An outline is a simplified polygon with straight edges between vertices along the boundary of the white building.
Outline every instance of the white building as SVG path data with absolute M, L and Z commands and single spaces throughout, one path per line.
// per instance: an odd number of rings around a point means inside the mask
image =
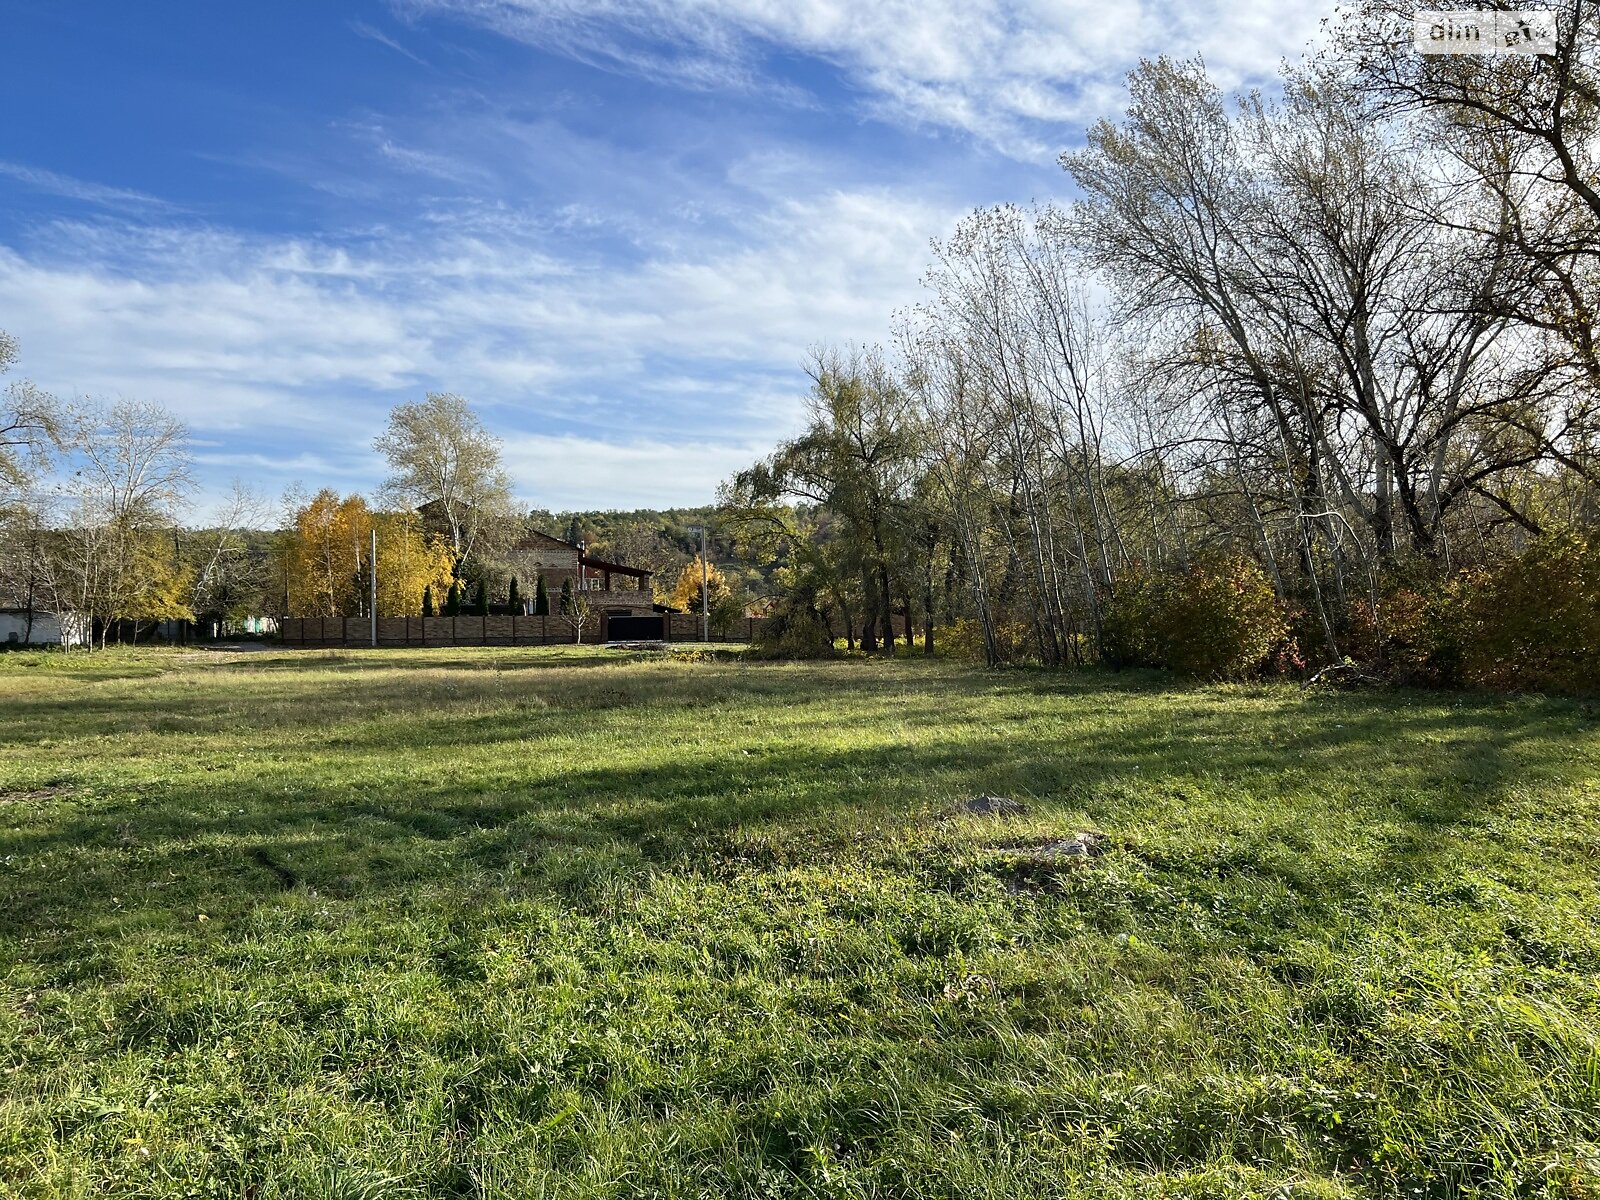
M 88 623 L 81 615 L 72 613 L 60 614 L 46 611 L 9 608 L 0 610 L 0 645 L 54 645 L 77 646 L 86 644 Z

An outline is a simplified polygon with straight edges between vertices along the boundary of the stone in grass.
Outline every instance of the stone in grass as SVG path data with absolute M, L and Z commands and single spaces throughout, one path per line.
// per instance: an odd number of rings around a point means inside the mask
M 963 809 L 968 813 L 976 815 L 999 816 L 1021 815 L 1028 811 L 1025 805 L 1010 798 L 991 795 L 979 795 L 964 802 Z
M 1063 859 L 1084 858 L 1102 853 L 1108 848 L 1109 840 L 1106 835 L 1097 831 L 1082 831 L 1068 838 L 1024 850 L 1017 856 L 1037 862 L 1055 862 Z
M 995 865 L 1007 889 L 1015 893 L 1032 892 L 1051 886 L 1051 881 L 1059 875 L 1077 870 L 1073 864 L 1084 863 L 1110 848 L 1110 840 L 1105 834 L 1095 831 L 1084 831 L 1067 838 L 1038 845 L 997 848 L 1000 857 Z

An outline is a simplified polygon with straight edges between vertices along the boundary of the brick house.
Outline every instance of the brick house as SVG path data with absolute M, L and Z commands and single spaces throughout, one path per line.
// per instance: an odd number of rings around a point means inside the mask
M 530 530 L 522 533 L 500 557 L 509 574 L 518 579 L 522 595 L 531 608 L 537 577 L 543 576 L 553 612 L 564 582 L 571 579 L 574 591 L 583 591 L 596 615 L 646 615 L 663 610 L 654 605 L 649 571 L 588 556 L 585 546 Z M 448 527 L 440 502 L 434 499 L 415 508 L 431 533 L 443 534 Z
M 650 581 L 652 573 L 647 570 L 606 561 L 588 555 L 583 543 L 575 544 L 538 532 L 527 532 L 509 550 L 505 557 L 520 579 L 525 582 L 524 594 L 531 597 L 535 578 L 542 576 L 554 610 L 564 583 L 570 579 L 574 591 L 583 593 L 596 614 L 641 616 L 664 610 L 654 604 Z

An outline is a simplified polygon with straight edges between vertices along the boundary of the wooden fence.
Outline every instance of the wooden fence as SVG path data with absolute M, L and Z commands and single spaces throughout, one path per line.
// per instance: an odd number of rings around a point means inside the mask
M 472 615 L 452 617 L 378 618 L 377 639 L 379 647 L 477 645 L 543 645 L 574 644 L 577 640 L 571 621 L 563 616 Z M 283 618 L 280 623 L 280 639 L 284 645 L 300 647 L 359 647 L 372 645 L 371 621 L 366 617 L 331 617 L 323 618 Z M 710 629 L 711 643 L 754 642 L 765 629 L 767 618 L 741 617 L 730 626 Z M 662 614 L 666 642 L 693 643 L 701 641 L 701 617 L 696 614 Z M 608 613 L 596 614 L 583 632 L 583 643 L 607 642 Z M 911 632 L 912 621 L 902 613 L 896 615 L 896 635 L 905 639 Z M 843 624 L 835 617 L 833 632 L 836 637 L 844 637 Z
M 377 643 L 380 647 L 496 645 L 539 645 L 572 644 L 578 640 L 570 620 L 561 616 L 474 615 L 470 616 L 379 618 L 377 622 Z M 323 618 L 284 618 L 280 623 L 280 637 L 283 644 L 301 647 L 355 647 L 372 645 L 372 622 L 368 617 L 331 617 Z M 695 614 L 663 614 L 666 641 L 686 643 L 701 641 L 701 618 Z M 710 641 L 717 643 L 749 642 L 759 636 L 766 623 L 764 618 L 743 617 L 724 629 L 711 628 Z M 608 614 L 599 614 L 584 631 L 584 643 L 606 642 Z

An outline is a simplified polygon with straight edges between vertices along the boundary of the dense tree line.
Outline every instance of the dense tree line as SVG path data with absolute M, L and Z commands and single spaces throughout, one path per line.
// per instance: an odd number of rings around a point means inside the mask
M 1060 162 L 1080 194 L 1071 204 L 979 210 L 934 249 L 922 303 L 899 316 L 892 346 L 817 353 L 806 431 L 726 486 L 723 504 L 753 551 L 778 566 L 791 606 L 840 626 L 866 650 L 887 648 L 913 615 L 930 650 L 936 629 L 988 660 L 1191 662 L 1183 638 L 1221 638 L 1229 603 L 1260 616 L 1237 628 L 1250 668 L 1403 656 L 1397 636 L 1438 637 L 1472 595 L 1495 594 L 1494 575 L 1561 541 L 1573 586 L 1600 589 L 1583 571 L 1596 526 L 1600 382 L 1593 332 L 1600 291 L 1599 31 L 1593 5 L 1561 11 L 1558 55 L 1420 57 L 1386 5 L 1374 3 L 1338 28 L 1329 51 L 1284 73 L 1274 96 L 1227 97 L 1197 61 L 1148 60 L 1130 75 L 1125 117 L 1101 122 Z M 1215 646 L 1196 669 L 1243 670 L 1238 649 Z

